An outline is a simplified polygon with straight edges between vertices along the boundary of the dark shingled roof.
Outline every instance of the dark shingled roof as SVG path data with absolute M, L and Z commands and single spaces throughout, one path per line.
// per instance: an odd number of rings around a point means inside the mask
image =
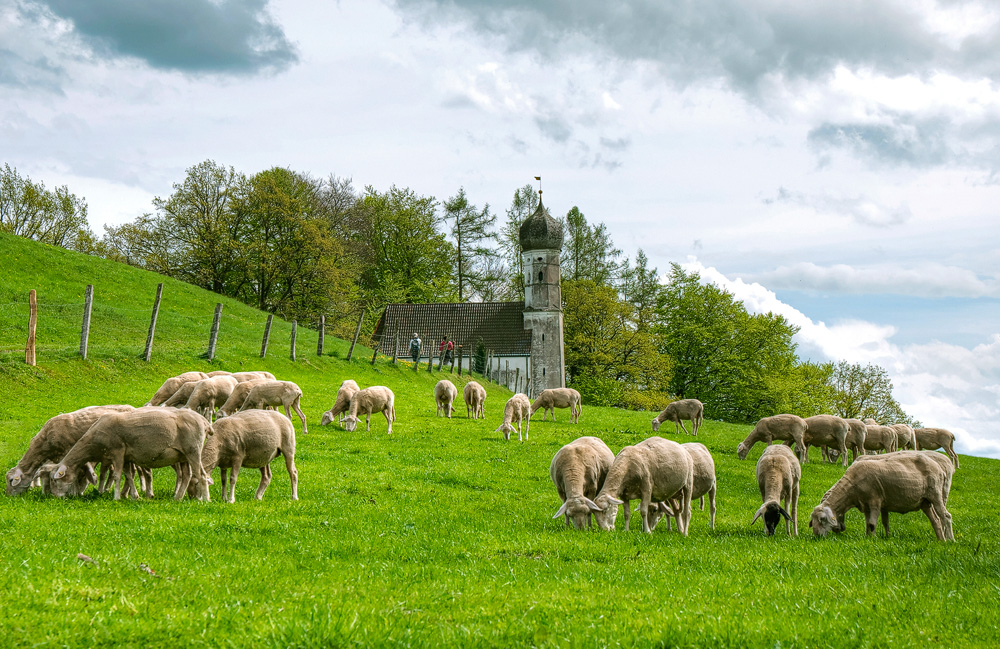
M 562 222 L 553 218 L 539 199 L 539 203 L 534 213 L 523 222 L 519 229 L 519 239 L 522 251 L 545 249 L 552 249 L 561 250 L 563 242 L 563 227 Z
M 531 333 L 524 329 L 523 314 L 524 302 L 489 302 L 482 303 L 389 304 L 376 327 L 375 338 L 379 343 L 379 353 L 389 356 L 393 355 L 393 342 L 398 331 L 399 348 L 396 353 L 401 357 L 409 357 L 408 344 L 414 332 L 418 333 L 424 345 L 423 354 L 427 353 L 428 345 L 433 345 L 434 353 L 444 334 L 449 336 L 457 346 L 462 345 L 466 355 L 473 352 L 478 340 L 482 339 L 487 349 L 498 355 L 530 355 Z

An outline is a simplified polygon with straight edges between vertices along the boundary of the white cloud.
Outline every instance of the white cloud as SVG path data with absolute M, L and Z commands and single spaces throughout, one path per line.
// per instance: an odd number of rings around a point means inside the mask
M 971 348 L 940 342 L 921 344 L 897 345 L 890 340 L 896 332 L 895 327 L 856 320 L 846 320 L 830 324 L 814 321 L 800 311 L 778 299 L 774 292 L 759 283 L 728 277 L 713 267 L 706 267 L 693 256 L 682 267 L 688 272 L 698 272 L 703 280 L 714 283 L 729 291 L 753 313 L 771 312 L 782 315 L 801 329 L 794 339 L 802 352 L 817 352 L 819 360 L 843 360 L 854 363 L 875 363 L 885 368 L 893 380 L 895 396 L 906 412 L 928 426 L 945 428 L 955 433 L 957 450 L 962 453 L 1000 458 L 1000 432 L 994 423 L 1000 419 L 1000 333 L 993 334 L 988 341 Z

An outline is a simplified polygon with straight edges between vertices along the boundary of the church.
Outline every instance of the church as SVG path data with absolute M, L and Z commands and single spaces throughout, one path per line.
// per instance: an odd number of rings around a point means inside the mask
M 446 336 L 463 349 L 463 367 L 467 369 L 479 341 L 507 368 L 530 378 L 528 396 L 534 398 L 542 389 L 565 387 L 565 366 L 560 257 L 564 237 L 562 223 L 552 217 L 540 199 L 537 210 L 520 225 L 519 236 L 523 265 L 525 294 L 523 301 L 416 304 L 389 304 L 376 326 L 374 336 L 381 354 L 406 358 L 409 339 L 415 332 L 423 341 L 422 358 L 436 357 L 439 342 Z M 504 383 L 513 384 L 508 376 Z

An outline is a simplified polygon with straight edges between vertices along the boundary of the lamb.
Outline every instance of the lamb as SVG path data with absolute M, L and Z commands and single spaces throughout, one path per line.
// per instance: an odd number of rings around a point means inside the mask
M 943 448 L 954 465 L 955 469 L 960 468 L 959 459 L 953 448 L 955 438 L 954 434 L 945 429 L 937 428 L 915 428 L 914 433 L 918 450 L 935 450 Z
M 710 528 L 714 530 L 716 510 L 716 497 L 717 485 L 714 461 L 710 452 L 704 444 L 692 442 L 680 445 L 690 454 L 693 462 L 693 489 L 691 499 L 700 499 L 700 509 L 704 511 L 705 503 L 705 495 L 709 496 L 710 516 Z M 667 527 L 670 531 L 670 517 L 666 508 L 658 508 L 653 517 L 651 528 L 655 528 L 660 518 L 667 516 Z M 677 514 L 681 508 L 680 504 L 672 497 L 668 504 L 669 511 L 672 511 L 676 522 Z
M 896 450 L 896 432 L 890 427 L 866 423 L 866 427 L 864 448 L 869 451 L 879 451 L 892 452 Z
M 252 388 L 263 383 L 267 382 L 267 379 L 256 379 L 256 380 L 238 382 L 229 396 L 222 405 L 218 409 L 215 414 L 216 418 L 222 418 L 230 416 L 236 413 L 245 402 L 247 396 Z
M 678 434 L 678 425 L 682 431 L 687 432 L 683 425 L 683 420 L 686 419 L 692 422 L 692 435 L 696 437 L 698 429 L 702 422 L 704 406 L 701 402 L 695 399 L 682 399 L 668 404 L 659 415 L 652 420 L 652 431 L 657 432 L 663 421 L 671 421 L 675 423 L 675 434 Z
M 206 440 L 202 453 L 202 466 L 209 475 L 215 467 L 220 467 L 221 481 L 220 486 L 223 502 L 234 503 L 237 478 L 241 468 L 259 468 L 261 473 L 261 479 L 255 495 L 256 500 L 261 500 L 271 480 L 270 462 L 280 455 L 284 456 L 291 483 L 292 500 L 297 500 L 297 471 L 294 463 L 295 447 L 295 433 L 291 420 L 276 411 L 248 410 L 222 419 L 213 425 L 214 434 Z M 227 470 L 231 470 L 231 478 L 227 489 Z
M 386 417 L 388 424 L 388 433 L 392 434 L 392 425 L 395 420 L 394 394 L 388 387 L 380 386 L 374 386 L 359 391 L 351 397 L 348 416 L 344 419 L 344 429 L 350 432 L 355 431 L 359 420 L 358 415 L 360 411 L 366 415 L 366 430 L 370 432 L 370 417 L 373 412 L 382 412 Z
M 49 474 L 50 488 L 53 494 L 60 497 L 79 493 L 79 485 L 97 481 L 89 462 L 110 461 L 114 468 L 114 499 L 119 500 L 121 496 L 121 475 L 127 461 L 148 468 L 168 466 L 184 463 L 189 467 L 177 485 L 175 499 L 180 500 L 192 482 L 197 499 L 208 499 L 208 481 L 202 469 L 201 454 L 205 436 L 212 433 L 212 427 L 206 419 L 190 410 L 155 407 L 143 407 L 131 411 L 106 413 L 95 422 Z
M 896 434 L 897 444 L 896 446 L 897 450 L 906 450 L 904 449 L 917 450 L 914 442 L 916 442 L 913 428 L 906 424 L 891 424 L 889 427 L 893 429 Z
M 839 533 L 845 531 L 845 515 L 852 508 L 858 508 L 866 517 L 866 536 L 875 532 L 880 515 L 885 535 L 889 536 L 889 512 L 905 513 L 921 509 L 930 521 L 938 540 L 954 540 L 951 515 L 946 507 L 955 468 L 949 459 L 936 452 L 918 451 L 899 451 L 880 456 L 863 457 L 849 467 L 842 478 L 828 491 L 812 512 L 810 526 L 816 536 L 825 536 L 832 530 Z
M 441 417 L 442 413 L 450 419 L 453 411 L 453 404 L 457 397 L 457 388 L 452 382 L 446 379 L 442 379 L 435 385 L 434 392 L 434 396 L 437 408 L 437 415 Z
M 517 431 L 519 435 L 519 441 L 523 441 L 521 438 L 521 432 L 522 420 L 524 423 L 524 440 L 527 440 L 530 426 L 530 411 L 531 403 L 525 394 L 517 393 L 508 400 L 505 405 L 503 423 L 493 432 L 503 432 L 505 441 L 509 441 L 511 434 L 515 431 L 513 423 L 517 423 Z
M 486 392 L 482 385 L 474 381 L 470 381 L 463 387 L 463 396 L 467 406 L 467 417 L 471 416 L 473 418 L 480 418 L 485 419 L 484 406 L 486 396 Z
M 759 442 L 769 445 L 775 440 L 794 442 L 800 456 L 804 447 L 804 436 L 808 426 L 807 422 L 802 418 L 791 414 L 781 414 L 760 419 L 751 432 L 737 447 L 737 454 L 739 459 L 745 459 L 754 445 Z
M 596 437 L 586 436 L 577 439 L 561 448 L 554 456 L 550 466 L 550 476 L 563 503 L 553 518 L 565 517 L 565 524 L 580 529 L 591 527 L 591 512 L 600 509 L 593 500 L 602 488 L 615 456 L 604 442 Z M 528 401 L 526 395 L 519 394 L 524 400 Z
M 163 405 L 184 383 L 199 381 L 209 377 L 204 372 L 187 372 L 180 375 L 166 379 L 150 400 L 144 405 L 149 406 L 154 406 Z
M 668 515 L 675 515 L 663 501 L 669 499 L 679 500 L 678 529 L 682 535 L 687 536 L 691 512 L 691 497 L 693 490 L 693 461 L 690 454 L 675 442 L 658 437 L 652 437 L 635 445 L 623 448 L 616 457 L 609 470 L 603 486 L 594 501 L 598 508 L 594 514 L 598 524 L 604 530 L 614 530 L 619 505 L 624 505 L 625 530 L 629 528 L 629 500 L 639 499 L 644 532 L 652 533 L 651 521 L 657 510 L 663 511 Z
M 181 384 L 177 391 L 166 400 L 161 405 L 165 407 L 180 408 L 184 406 L 191 395 L 195 387 L 199 381 L 192 381 Z
M 766 535 L 772 536 L 782 517 L 786 519 L 786 534 L 797 536 L 797 507 L 799 496 L 801 473 L 800 463 L 791 449 L 783 445 L 772 445 L 765 449 L 756 466 L 756 476 L 763 504 L 757 511 L 750 525 L 763 516 Z
M 303 434 L 307 433 L 307 425 L 306 418 L 300 407 L 300 402 L 302 395 L 302 391 L 295 383 L 288 381 L 267 381 L 254 386 L 247 395 L 246 399 L 240 409 L 241 412 L 252 409 L 263 409 L 268 406 L 276 408 L 280 405 L 284 407 L 285 415 L 291 420 L 290 408 L 294 409 L 303 424 Z
M 18 495 L 30 489 L 39 468 L 46 463 L 60 460 L 101 416 L 109 412 L 125 412 L 135 409 L 130 405 L 111 405 L 107 406 L 93 406 L 58 415 L 49 419 L 30 441 L 28 449 L 17 465 L 6 473 L 6 493 L 10 496 Z
M 530 411 L 531 417 L 539 409 L 543 409 L 543 421 L 550 410 L 554 420 L 554 408 L 570 408 L 571 414 L 571 423 L 577 423 L 582 412 L 581 396 L 579 392 L 571 388 L 551 388 L 543 390 L 535 399 L 531 406 Z
M 321 421 L 321 425 L 326 426 L 340 416 L 340 420 L 342 420 L 349 407 L 351 397 L 360 390 L 358 385 L 354 380 L 348 379 L 343 381 L 337 393 L 334 405 L 328 411 L 324 412 Z
M 215 412 L 217 403 L 225 403 L 237 385 L 237 381 L 232 375 L 220 375 L 197 382 L 184 406 L 185 407 L 201 414 L 211 422 Z
M 805 419 L 808 426 L 803 438 L 804 447 L 800 450 L 803 457 L 803 463 L 808 463 L 808 446 L 820 446 L 825 448 L 831 446 L 838 450 L 843 466 L 848 466 L 847 447 L 846 439 L 850 431 L 850 426 L 846 420 L 833 415 L 816 415 Z

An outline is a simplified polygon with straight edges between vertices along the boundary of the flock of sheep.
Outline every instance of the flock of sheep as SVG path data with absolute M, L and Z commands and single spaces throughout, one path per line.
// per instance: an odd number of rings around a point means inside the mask
M 954 434 L 940 428 L 912 428 L 905 425 L 881 426 L 870 420 L 843 419 L 832 415 L 819 415 L 805 419 L 788 413 L 762 419 L 736 449 L 742 461 L 758 441 L 766 446 L 755 468 L 762 502 L 750 525 L 763 518 L 766 534 L 772 535 L 783 517 L 789 534 L 798 534 L 797 511 L 803 463 L 808 462 L 808 446 L 821 446 L 824 458 L 834 462 L 834 451 L 847 469 L 843 477 L 828 490 L 812 513 L 809 525 L 817 536 L 844 531 L 846 511 L 857 507 L 866 517 L 866 534 L 873 535 L 880 517 L 887 536 L 889 532 L 888 513 L 925 512 L 939 540 L 954 540 L 952 518 L 946 506 L 958 458 L 953 449 Z M 625 530 L 629 529 L 631 500 L 638 500 L 644 531 L 650 534 L 662 517 L 673 518 L 680 533 L 687 536 L 693 499 L 710 499 L 710 525 L 714 530 L 716 485 L 714 461 L 703 443 L 681 444 L 655 436 L 614 453 L 597 437 L 582 437 L 559 449 L 552 461 L 549 472 L 563 503 L 553 518 L 564 517 L 566 524 L 580 529 L 591 526 L 591 515 L 603 530 L 614 529 L 619 506 L 623 506 Z M 670 403 L 651 423 L 654 433 L 664 421 L 672 421 L 686 433 L 682 420 L 690 420 L 694 436 L 703 419 L 703 404 L 693 398 Z M 849 467 L 847 449 L 854 453 Z M 934 451 L 943 447 L 948 457 Z M 775 440 L 785 444 L 770 445 Z

